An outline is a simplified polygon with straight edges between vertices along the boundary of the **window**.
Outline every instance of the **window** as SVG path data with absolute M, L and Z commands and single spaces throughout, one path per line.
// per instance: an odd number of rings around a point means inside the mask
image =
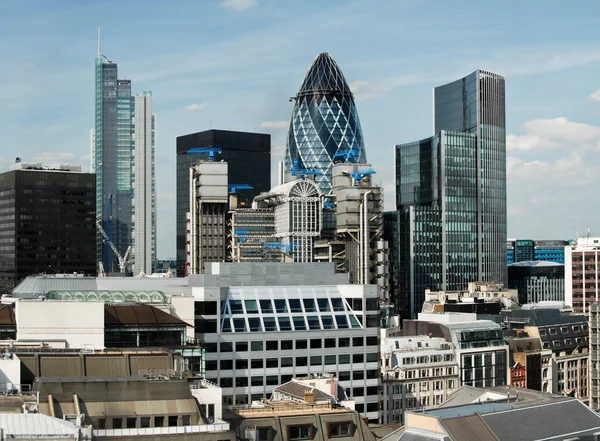
M 276 299 L 274 300 L 276 312 L 279 313 L 288 313 L 287 306 L 285 299 Z
M 194 311 L 195 315 L 217 315 L 217 301 L 195 301 L 194 304 Z
M 293 358 L 291 357 L 282 357 L 281 360 L 281 367 L 289 367 L 293 366 Z
M 249 331 L 253 332 L 262 332 L 261 319 L 259 318 L 248 318 Z
M 234 318 L 233 320 L 233 324 L 235 332 L 246 332 L 246 322 L 244 318 Z
M 231 312 L 232 315 L 243 314 L 243 311 L 242 304 L 241 300 L 229 300 L 229 304 Z
M 278 341 L 276 340 L 272 341 L 267 341 L 266 344 L 266 350 L 269 350 L 278 351 L 279 349 Z
M 256 300 L 245 300 L 245 302 L 246 312 L 250 314 L 258 313 L 258 304 Z
M 293 348 L 293 341 L 291 340 L 282 340 L 281 343 L 281 350 L 292 350 Z
M 176 416 L 169 416 L 168 419 L 168 425 L 169 427 L 173 427 L 177 426 L 178 418 L 178 416 L 174 415 Z
M 353 363 L 362 363 L 364 360 L 364 355 L 361 353 L 356 353 L 354 354 L 353 355 Z
M 300 367 L 307 366 L 307 357 L 296 357 L 296 367 Z
M 266 377 L 266 385 L 278 385 L 279 383 L 279 379 L 278 375 L 271 375 Z
M 325 365 L 335 365 L 336 363 L 336 356 L 334 355 L 326 355 L 325 358 Z
M 368 328 L 377 327 L 379 326 L 378 316 L 376 315 L 368 315 L 367 318 L 367 326 Z
M 333 317 L 331 316 L 322 316 L 321 318 L 323 326 L 323 329 L 335 329 L 335 327 L 333 321 Z
M 292 330 L 291 322 L 289 317 L 277 317 L 280 331 L 288 331 Z
M 155 416 L 154 419 L 154 427 L 163 427 L 164 425 L 164 416 Z
M 352 346 L 355 347 L 359 347 L 364 345 L 364 341 L 363 337 L 353 337 L 352 340 Z
M 316 312 L 316 308 L 314 299 L 303 299 L 303 301 L 305 312 Z
M 364 379 L 364 371 L 360 370 L 361 371 L 353 371 L 352 375 L 352 379 L 355 380 L 360 380 Z
M 98 429 L 101 430 L 105 430 L 106 428 L 106 418 L 99 418 L 98 421 Z
M 279 359 L 277 358 L 267 358 L 266 361 L 266 367 L 269 368 L 277 368 L 278 366 Z
M 305 425 L 303 426 L 290 426 L 288 430 L 289 430 L 289 437 L 290 441 L 299 440 L 307 440 L 311 439 L 311 425 Z
M 229 370 L 233 369 L 233 360 L 220 360 L 220 370 Z
M 257 427 L 256 430 L 256 441 L 271 441 L 270 436 L 271 432 L 271 428 L 269 427 Z
M 345 315 L 336 315 L 335 318 L 338 329 L 344 329 L 349 328 L 347 316 Z
M 185 426 L 190 426 L 191 424 L 191 415 L 183 415 L 182 418 L 182 425 Z
M 327 348 L 335 348 L 336 346 L 336 339 L 334 338 L 328 338 L 324 339 L 324 347 Z
M 112 418 L 112 428 L 115 429 L 122 429 L 122 418 Z
M 377 346 L 378 344 L 378 338 L 377 336 L 374 336 L 370 337 L 366 337 L 366 345 L 369 346 Z
M 301 330 L 306 330 L 306 324 L 303 316 L 294 316 L 293 319 L 294 327 L 296 331 Z
M 263 368 L 263 359 L 252 359 L 251 362 L 251 368 L 254 369 L 259 369 Z
M 340 381 L 348 381 L 351 379 L 351 375 L 350 371 L 341 371 L 343 372 L 339 372 L 338 376 Z
M 266 300 L 261 300 L 259 301 L 261 310 L 263 314 L 269 313 L 273 313 L 273 307 L 270 299 Z
M 290 310 L 290 312 L 294 313 L 295 312 L 303 312 L 302 309 L 300 301 L 300 299 L 288 299 Z
M 128 429 L 132 428 L 136 428 L 136 426 L 137 418 L 133 417 L 127 417 L 126 420 L 126 426 Z
M 251 386 L 263 386 L 263 377 L 261 376 L 255 376 L 251 377 Z
M 362 397 L 365 395 L 364 392 L 364 387 L 356 387 L 352 389 L 352 397 Z
M 231 342 L 221 342 L 220 347 L 220 351 L 221 353 L 225 353 L 232 352 L 233 348 L 233 347 Z
M 353 426 L 351 422 L 343 422 L 337 423 L 329 423 L 328 426 L 329 438 L 342 437 L 348 437 L 353 436 L 352 431 L 352 426 Z
M 374 362 L 378 361 L 378 354 L 376 353 L 368 353 L 367 356 L 367 362 Z
M 310 358 L 310 362 L 311 366 L 320 365 L 322 364 L 322 357 L 320 356 L 311 356 Z
M 235 368 L 238 369 L 247 369 L 248 367 L 248 360 L 246 359 L 237 359 L 235 362 Z
M 236 352 L 243 352 L 248 351 L 248 342 L 237 342 L 235 346 L 236 350 Z
M 218 364 L 216 360 L 207 360 L 206 359 L 205 366 L 206 371 L 214 371 L 218 370 Z
M 333 311 L 345 311 L 343 300 L 340 298 L 332 298 L 331 301 Z
M 318 307 L 320 312 L 328 312 L 331 310 L 330 308 L 328 299 L 324 298 L 326 299 L 317 299 L 317 301 Z
M 350 363 L 350 354 L 341 354 L 343 355 L 339 355 L 339 364 L 346 364 Z
M 303 339 L 299 340 L 296 340 L 295 345 L 296 343 L 296 349 L 307 349 L 307 340 Z
M 338 346 L 341 347 L 350 347 L 350 338 L 339 338 L 339 341 Z
M 263 320 L 264 325 L 264 329 L 266 332 L 270 332 L 277 331 L 277 327 L 276 325 L 275 318 L 273 317 L 264 317 Z
M 319 330 L 321 329 L 321 325 L 318 316 L 308 316 L 307 318 L 309 330 Z
M 236 387 L 247 387 L 248 385 L 248 377 L 242 376 L 244 377 L 236 377 L 235 382 Z
M 320 339 L 311 339 L 310 342 L 310 348 L 313 349 L 318 349 L 322 347 L 322 340 Z
M 557 333 L 557 332 L 556 328 L 550 328 L 549 330 L 549 334 L 552 335 L 556 335 Z

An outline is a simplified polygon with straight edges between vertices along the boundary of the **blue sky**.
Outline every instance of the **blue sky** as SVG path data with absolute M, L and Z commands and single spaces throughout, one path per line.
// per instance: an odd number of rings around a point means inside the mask
M 271 132 L 274 162 L 282 157 L 292 105 L 287 99 L 296 93 L 309 66 L 319 52 L 330 52 L 342 69 L 355 94 L 369 159 L 386 191 L 386 209 L 394 209 L 393 145 L 427 137 L 432 134 L 432 88 L 467 74 L 478 68 L 493 71 L 506 77 L 507 110 L 508 237 L 531 238 L 572 238 L 590 228 L 600 234 L 597 188 L 600 183 L 600 4 L 597 0 L 576 2 L 577 8 L 564 1 L 540 0 L 491 2 L 471 1 L 322 1 L 229 0 L 219 1 L 110 1 L 0 1 L 0 171 L 8 168 L 16 156 L 52 164 L 63 162 L 89 164 L 89 131 L 94 125 L 94 60 L 97 48 L 97 26 L 102 26 L 102 52 L 119 63 L 119 76 L 131 79 L 135 93 L 151 89 L 157 121 L 158 257 L 175 256 L 175 138 L 180 135 L 212 128 Z

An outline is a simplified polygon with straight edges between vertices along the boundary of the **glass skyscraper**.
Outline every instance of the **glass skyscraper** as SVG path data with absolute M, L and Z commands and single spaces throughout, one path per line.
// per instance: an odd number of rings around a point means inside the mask
M 464 290 L 470 281 L 493 281 L 507 284 L 506 247 L 506 161 L 504 87 L 504 79 L 499 75 L 481 71 L 477 71 L 462 79 L 434 89 L 435 136 L 423 140 L 396 146 L 396 194 L 397 214 L 387 214 L 388 241 L 393 241 L 390 247 L 392 268 L 391 293 L 402 317 L 414 317 L 420 312 L 425 290 Z
M 96 215 L 100 219 L 102 227 L 119 252 L 123 256 L 131 245 L 133 266 L 130 270 L 150 272 L 154 269 L 148 267 L 147 262 L 155 259 L 155 255 L 144 259 L 141 267 L 135 265 L 135 258 L 140 259 L 140 251 L 134 250 L 135 224 L 134 187 L 145 188 L 153 187 L 155 169 L 151 166 L 151 173 L 146 173 L 149 167 L 137 167 L 140 173 L 136 176 L 136 152 L 146 151 L 154 153 L 154 137 L 146 135 L 147 118 L 142 118 L 137 139 L 135 119 L 135 98 L 131 93 L 131 80 L 119 79 L 117 63 L 98 53 L 96 60 L 95 75 L 96 86 L 95 105 L 95 125 L 92 149 L 94 153 L 92 168 L 96 173 Z M 118 259 L 98 230 L 97 235 L 97 262 L 102 261 L 106 272 L 118 272 Z M 142 246 L 150 253 L 155 247 L 155 231 L 148 235 L 139 232 L 138 237 L 152 237 L 152 244 Z M 149 106 L 143 113 L 151 112 L 151 100 Z M 139 160 L 146 161 L 146 157 L 142 155 Z M 145 148 L 141 143 L 148 143 Z M 151 207 L 154 202 L 147 202 Z
M 304 169 L 320 171 L 322 175 L 316 176 L 316 182 L 323 194 L 330 194 L 332 190 L 332 165 L 339 157 L 342 162 L 367 163 L 362 131 L 354 98 L 341 70 L 330 54 L 321 52 L 315 59 L 307 72 L 299 92 L 292 100 L 295 101 L 289 130 L 285 156 L 285 164 L 287 172 L 294 168 L 294 160 L 298 160 L 299 166 Z M 346 154 L 344 159 L 335 154 Z

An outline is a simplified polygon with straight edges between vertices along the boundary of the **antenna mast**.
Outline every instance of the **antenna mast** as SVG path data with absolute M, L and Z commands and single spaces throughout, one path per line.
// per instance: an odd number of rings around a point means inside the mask
M 101 39 L 100 26 L 98 26 L 98 47 L 97 54 L 98 58 L 100 58 L 101 50 Z

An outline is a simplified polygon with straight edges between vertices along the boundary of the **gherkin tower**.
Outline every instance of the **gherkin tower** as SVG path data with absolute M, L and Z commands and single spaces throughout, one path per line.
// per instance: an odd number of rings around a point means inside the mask
M 286 149 L 285 164 L 287 172 L 294 169 L 294 159 L 301 168 L 322 172 L 316 178 L 317 185 L 324 194 L 330 194 L 332 190 L 332 166 L 334 162 L 343 161 L 357 163 L 367 163 L 362 131 L 353 95 L 340 68 L 329 53 L 321 53 L 315 59 L 307 72 L 299 92 L 293 99 L 295 103 L 292 114 Z

